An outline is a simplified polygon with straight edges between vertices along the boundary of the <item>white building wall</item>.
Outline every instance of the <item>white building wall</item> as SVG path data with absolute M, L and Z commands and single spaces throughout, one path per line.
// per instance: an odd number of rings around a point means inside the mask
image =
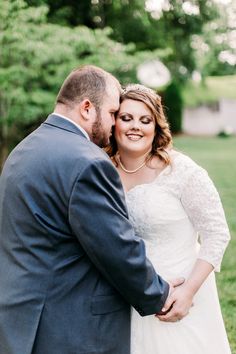
M 183 132 L 187 134 L 196 135 L 215 135 L 223 130 L 227 130 L 232 131 L 233 134 L 236 134 L 236 101 L 228 99 L 221 99 L 218 103 L 210 105 L 204 105 L 194 108 L 185 108 L 183 116 Z

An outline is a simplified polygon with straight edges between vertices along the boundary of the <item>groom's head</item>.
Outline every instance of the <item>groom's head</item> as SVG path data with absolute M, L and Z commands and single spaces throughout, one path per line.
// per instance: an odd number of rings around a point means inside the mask
M 93 142 L 102 147 L 106 146 L 109 142 L 109 138 L 111 133 L 111 129 L 115 122 L 114 115 L 119 108 L 119 101 L 121 89 L 120 85 L 117 79 L 109 73 L 98 67 L 90 65 L 86 65 L 71 72 L 64 82 L 57 97 L 55 112 L 63 114 L 77 123 L 86 130 Z

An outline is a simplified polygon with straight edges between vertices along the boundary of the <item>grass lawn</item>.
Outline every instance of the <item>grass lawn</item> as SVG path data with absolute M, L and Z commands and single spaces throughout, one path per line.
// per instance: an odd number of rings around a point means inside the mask
M 214 182 L 220 194 L 225 211 L 227 220 L 231 231 L 232 239 L 226 252 L 223 261 L 221 273 L 217 273 L 217 280 L 219 295 L 226 327 L 232 351 L 232 354 L 236 354 L 236 137 L 224 138 L 206 138 L 178 136 L 174 138 L 175 147 L 179 150 L 185 153 L 191 157 L 203 167 L 206 168 L 210 176 Z

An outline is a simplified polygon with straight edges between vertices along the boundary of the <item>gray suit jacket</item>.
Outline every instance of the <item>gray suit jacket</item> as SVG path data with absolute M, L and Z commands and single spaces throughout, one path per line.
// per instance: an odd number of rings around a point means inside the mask
M 142 315 L 148 315 L 159 311 L 163 305 L 168 293 L 168 285 L 155 272 L 150 262 L 146 259 L 143 241 L 136 237 L 128 219 L 124 196 L 119 177 L 114 167 L 105 153 L 93 143 L 88 141 L 75 125 L 55 115 L 51 115 L 40 127 L 25 139 L 13 150 L 5 164 L 0 180 L 0 354 L 7 354 L 128 354 L 130 343 L 130 303 Z

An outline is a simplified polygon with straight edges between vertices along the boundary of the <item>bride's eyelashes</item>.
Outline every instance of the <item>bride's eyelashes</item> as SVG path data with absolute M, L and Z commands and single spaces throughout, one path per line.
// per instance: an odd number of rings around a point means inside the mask
M 143 117 L 141 120 L 142 123 L 144 124 L 148 124 L 153 122 L 153 119 L 150 117 Z
M 124 114 L 123 115 L 119 115 L 118 118 L 125 122 L 127 122 L 131 121 L 132 117 L 128 115 Z
M 149 123 L 153 122 L 153 118 L 148 116 L 143 116 L 138 120 L 143 124 L 151 124 Z M 125 114 L 121 114 L 123 115 L 119 115 L 118 118 L 125 122 L 129 122 L 133 120 L 133 117 L 131 115 Z

